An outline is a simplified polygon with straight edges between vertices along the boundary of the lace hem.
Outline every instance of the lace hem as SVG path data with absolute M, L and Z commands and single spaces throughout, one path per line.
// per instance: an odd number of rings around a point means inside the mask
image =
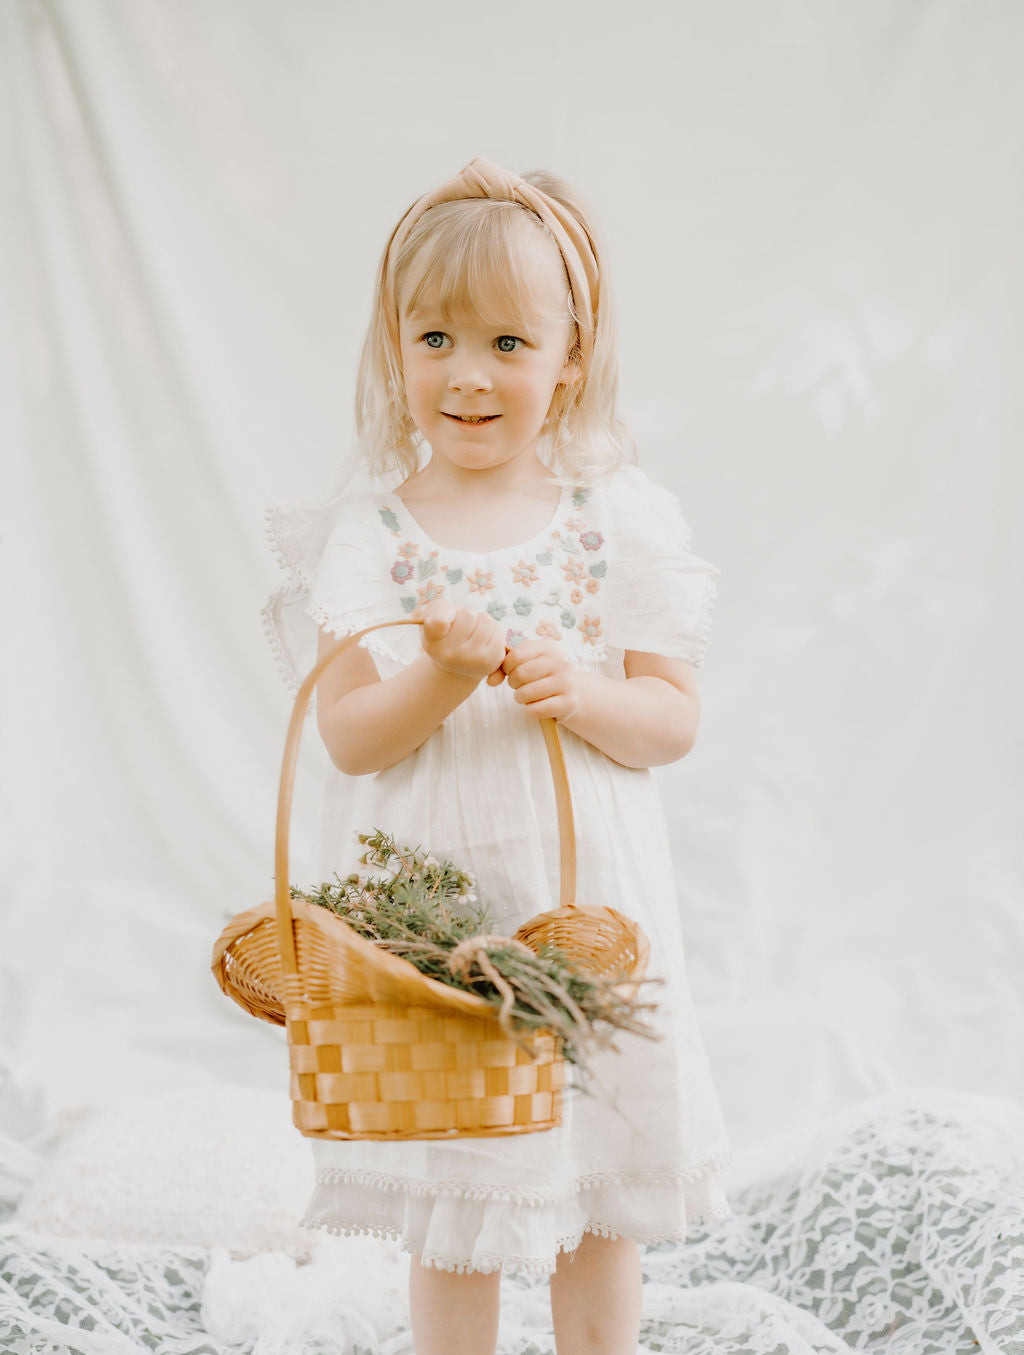
M 333 620 L 323 605 L 311 603 L 307 610 L 307 614 L 317 625 L 329 631 L 339 639 L 349 636 L 368 626 L 393 619 L 389 616 L 375 609 L 368 609 L 366 614 L 342 625 Z M 407 667 L 414 660 L 403 656 L 378 633 L 366 636 L 358 646 Z
M 563 1203 L 584 1192 L 623 1187 L 651 1188 L 679 1186 L 695 1182 L 735 1161 L 735 1151 L 729 1149 L 684 1169 L 675 1171 L 627 1171 L 594 1173 L 574 1179 L 567 1187 L 557 1190 L 529 1190 L 483 1183 L 426 1181 L 368 1170 L 318 1167 L 315 1173 L 317 1184 L 357 1184 L 384 1191 L 403 1190 L 412 1197 L 421 1198 L 445 1197 L 478 1201 L 492 1200 L 536 1206 Z
M 709 639 L 718 590 L 715 575 L 708 575 L 694 639 L 694 656 L 690 661 L 694 669 L 702 666 Z
M 298 562 L 286 549 L 283 541 L 282 524 L 287 512 L 279 506 L 272 506 L 265 509 L 265 532 L 273 554 L 281 570 L 288 575 L 294 575 L 309 587 L 309 581 Z
M 474 1273 L 489 1274 L 512 1270 L 534 1277 L 546 1277 L 556 1272 L 558 1253 L 573 1254 L 581 1243 L 584 1235 L 589 1234 L 614 1240 L 628 1237 L 640 1246 L 652 1247 L 674 1242 L 685 1243 L 689 1236 L 689 1227 L 668 1229 L 639 1234 L 625 1232 L 592 1220 L 578 1233 L 559 1238 L 551 1255 L 542 1257 L 526 1257 L 481 1253 L 475 1262 L 428 1251 L 418 1253 L 422 1265 L 452 1273 L 465 1274 Z M 400 1230 L 375 1224 L 352 1224 L 348 1225 L 315 1223 L 304 1218 L 300 1222 L 301 1227 L 344 1237 L 367 1236 L 400 1242 L 407 1251 L 411 1251 L 408 1241 Z M 726 1203 L 688 1217 L 688 1225 L 693 1226 L 722 1222 L 733 1216 L 733 1210 Z
M 271 595 L 261 611 L 264 632 L 271 651 L 278 674 L 292 695 L 296 694 L 305 675 L 298 672 L 288 648 L 283 641 L 277 615 L 283 606 L 296 602 L 308 590 L 298 582 L 278 589 Z

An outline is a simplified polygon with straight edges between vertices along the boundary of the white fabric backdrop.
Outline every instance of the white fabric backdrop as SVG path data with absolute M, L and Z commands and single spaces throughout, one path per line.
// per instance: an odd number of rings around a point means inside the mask
M 699 552 L 722 568 L 719 609 L 702 683 L 705 719 L 696 751 L 662 776 L 674 836 L 692 986 L 736 1145 L 803 1125 L 885 1089 L 930 1085 L 1024 1098 L 1020 628 L 1021 551 L 1023 10 L 1010 0 L 859 0 L 855 3 L 524 3 L 359 6 L 316 0 L 0 0 L 0 428 L 5 476 L 4 908 L 0 930 L 0 1057 L 15 1080 L 43 1079 L 60 1106 L 133 1088 L 229 1079 L 286 1091 L 284 1037 L 230 1007 L 208 977 L 209 948 L 224 919 L 269 894 L 274 796 L 288 708 L 261 631 L 259 610 L 277 575 L 263 539 L 263 507 L 322 489 L 350 440 L 353 375 L 379 252 L 395 218 L 416 195 L 480 153 L 519 170 L 546 165 L 575 181 L 596 206 L 609 240 L 622 325 L 624 404 L 648 470 L 680 495 Z M 312 813 L 319 752 L 305 758 L 300 823 Z

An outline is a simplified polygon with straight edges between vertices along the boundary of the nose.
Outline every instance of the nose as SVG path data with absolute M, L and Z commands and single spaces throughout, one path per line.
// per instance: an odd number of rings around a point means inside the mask
M 448 381 L 449 390 L 463 394 L 470 392 L 489 392 L 493 387 L 485 362 L 469 353 L 463 353 L 453 366 Z

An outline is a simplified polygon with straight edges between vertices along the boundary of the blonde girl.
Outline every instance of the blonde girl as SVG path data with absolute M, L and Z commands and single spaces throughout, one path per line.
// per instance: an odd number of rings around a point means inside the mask
M 553 795 L 539 717 L 559 720 L 577 816 L 580 899 L 635 916 L 651 941 L 651 973 L 660 977 L 657 1043 L 629 1036 L 593 1060 L 600 1096 L 569 1096 L 560 1128 L 512 1137 L 406 1142 L 313 1141 L 318 1180 L 304 1220 L 309 1227 L 398 1238 L 411 1254 L 410 1299 L 416 1355 L 490 1355 L 495 1350 L 502 1271 L 548 1276 L 558 1355 L 634 1355 L 641 1317 L 640 1245 L 686 1238 L 689 1226 L 731 1213 L 716 1173 L 733 1158 L 690 996 L 665 822 L 650 768 L 684 758 L 696 740 L 699 702 L 694 673 L 705 652 L 717 571 L 690 552 L 690 533 L 674 498 L 635 467 L 630 440 L 616 413 L 616 342 L 603 253 L 591 215 L 567 185 L 548 174 L 516 175 L 478 158 L 455 178 L 415 202 L 396 227 L 382 258 L 358 380 L 357 415 L 361 454 L 376 478 L 366 492 L 342 494 L 322 514 L 276 513 L 271 532 L 292 578 L 267 608 L 293 681 L 307 670 L 314 622 L 320 650 L 374 621 L 414 616 L 425 625 L 373 634 L 335 663 L 319 684 L 317 725 L 334 767 L 325 800 L 324 866 L 345 873 L 357 865 L 356 833 L 381 827 L 470 869 L 502 932 L 557 904 L 559 854 Z

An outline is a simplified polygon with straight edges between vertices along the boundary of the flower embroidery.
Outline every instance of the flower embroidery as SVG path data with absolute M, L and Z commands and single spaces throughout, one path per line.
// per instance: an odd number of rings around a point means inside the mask
M 425 606 L 435 600 L 442 595 L 445 589 L 445 585 L 431 581 L 424 586 L 418 589 L 418 602 L 420 606 Z
M 601 635 L 600 616 L 594 617 L 585 615 L 578 628 L 582 633 L 585 642 L 595 646 Z
M 477 592 L 482 594 L 494 588 L 493 579 L 493 571 L 487 573 L 478 567 L 474 574 L 466 576 L 470 587 L 470 592 Z
M 378 507 L 379 518 L 392 537 L 390 575 L 402 595 L 396 598 L 404 614 L 420 620 L 428 607 L 440 597 L 447 596 L 458 605 L 473 605 L 465 599 L 477 594 L 488 615 L 503 626 L 512 623 L 504 632 L 506 647 L 512 649 L 535 636 L 546 641 L 563 641 L 578 652 L 589 646 L 591 655 L 604 644 L 600 613 L 601 581 L 608 576 L 605 536 L 588 522 L 589 490 L 573 491 L 571 512 L 562 521 L 561 530 L 554 529 L 526 556 L 488 559 L 467 567 L 445 561 L 433 543 L 406 538 L 409 522 L 389 506 Z

